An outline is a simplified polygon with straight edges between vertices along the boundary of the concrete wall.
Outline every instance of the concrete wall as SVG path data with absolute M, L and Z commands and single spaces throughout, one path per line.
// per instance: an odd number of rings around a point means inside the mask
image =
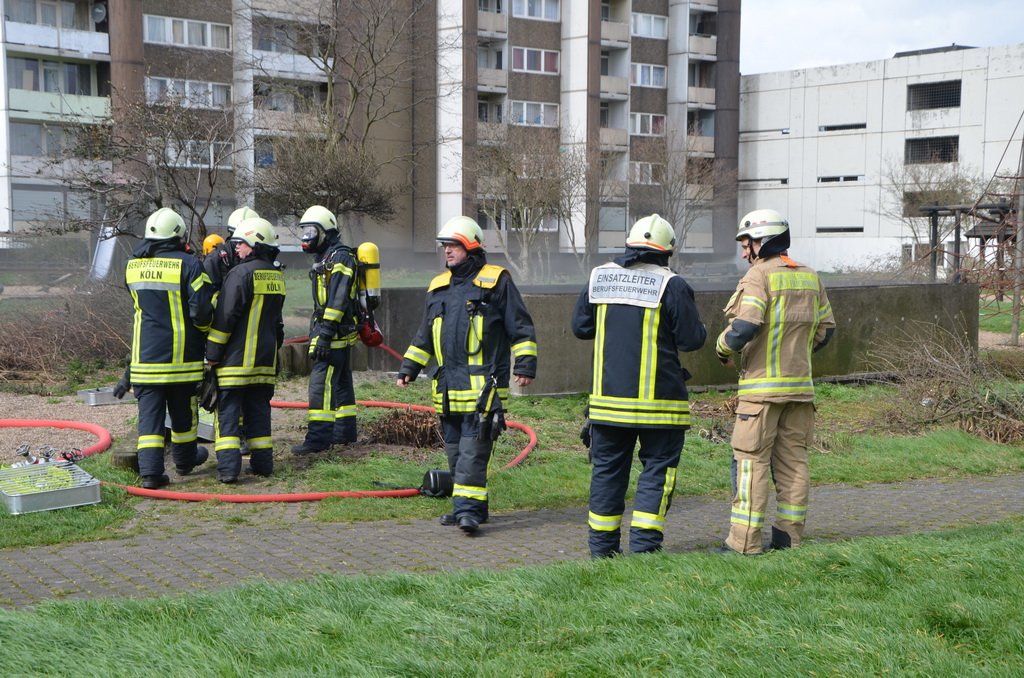
M 815 355 L 815 376 L 833 376 L 885 370 L 872 353 L 894 353 L 885 346 L 898 342 L 948 338 L 948 333 L 966 337 L 976 351 L 978 330 L 978 289 L 972 285 L 919 284 L 894 286 L 839 287 L 827 290 L 838 326 L 832 344 Z M 524 290 L 524 297 L 538 331 L 539 371 L 537 380 L 525 391 L 532 394 L 547 394 L 585 392 L 590 388 L 592 343 L 575 339 L 570 328 L 571 315 L 579 290 L 570 288 L 558 292 L 532 293 Z M 690 385 L 735 385 L 737 378 L 735 369 L 722 367 L 714 354 L 714 340 L 725 326 L 722 311 L 733 291 L 729 290 L 696 292 L 698 308 L 708 328 L 709 338 L 703 350 L 683 355 L 683 363 L 693 375 Z M 385 337 L 385 344 L 403 354 L 421 319 L 424 291 L 416 289 L 385 289 L 382 304 L 376 315 Z M 383 351 L 357 345 L 355 363 L 357 369 L 396 371 L 400 362 Z M 294 372 L 300 372 L 289 357 L 285 367 Z

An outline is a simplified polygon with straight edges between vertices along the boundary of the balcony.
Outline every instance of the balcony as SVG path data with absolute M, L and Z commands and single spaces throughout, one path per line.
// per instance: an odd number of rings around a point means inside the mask
M 289 111 L 262 109 L 257 108 L 254 112 L 254 128 L 274 132 L 314 131 L 318 129 L 317 124 L 317 116 L 307 113 L 297 113 Z
M 602 75 L 600 79 L 600 94 L 602 99 L 625 100 L 629 98 L 629 83 L 627 78 L 615 76 L 606 76 Z
M 687 151 L 691 154 L 701 156 L 713 156 L 714 152 L 714 136 L 703 136 L 687 135 Z
M 502 13 L 486 11 L 478 11 L 478 33 L 496 36 L 507 37 L 508 29 L 508 18 L 506 14 Z
M 601 21 L 601 42 L 602 46 L 619 46 L 623 48 L 628 46 L 630 39 L 630 27 L 628 23 L 623 22 Z
M 22 23 L 5 21 L 6 39 L 8 43 L 55 50 L 67 54 L 73 53 L 83 58 L 109 60 L 109 34 L 103 33 Z
M 505 70 L 486 68 L 479 68 L 477 76 L 477 87 L 478 91 L 500 93 L 507 93 L 508 85 L 508 74 Z
M 27 90 L 11 89 L 9 93 L 9 107 L 11 112 L 27 113 L 39 120 L 57 120 L 68 117 L 89 122 L 110 119 L 110 101 L 108 97 L 77 95 L 47 92 L 39 92 Z
M 628 149 L 629 139 L 629 134 L 627 129 L 622 128 L 602 127 L 599 131 L 599 144 L 602 150 L 613 150 L 624 151 Z
M 685 190 L 686 200 L 692 203 L 702 203 L 712 201 L 714 197 L 714 188 L 712 184 L 687 183 Z
M 717 36 L 690 35 L 688 39 L 688 48 L 691 57 L 713 59 L 717 58 Z
M 601 200 L 607 202 L 624 202 L 628 199 L 629 193 L 629 186 L 628 182 L 620 180 L 606 180 L 601 182 Z
M 695 106 L 702 107 L 707 107 L 714 108 L 716 100 L 716 91 L 714 88 L 702 87 L 688 87 L 688 103 Z
M 281 53 L 253 49 L 254 69 L 272 76 L 290 77 L 294 78 L 298 76 L 306 80 L 317 80 L 322 81 L 326 80 L 325 68 L 330 69 L 330 65 L 324 66 L 315 62 L 306 55 L 291 53 Z
M 691 0 L 690 5 L 690 9 L 693 10 L 712 11 L 717 12 L 719 4 L 718 0 Z

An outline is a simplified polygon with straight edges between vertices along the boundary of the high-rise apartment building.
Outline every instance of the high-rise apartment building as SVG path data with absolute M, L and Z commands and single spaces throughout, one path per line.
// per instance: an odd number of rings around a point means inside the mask
M 493 186 L 475 159 L 483 147 L 519 135 L 546 142 L 556 151 L 581 150 L 592 167 L 585 192 L 569 196 L 568 220 L 540 219 L 540 244 L 547 253 L 616 251 L 633 219 L 650 212 L 676 212 L 687 230 L 681 249 L 698 259 L 729 258 L 733 253 L 738 113 L 739 0 L 409 0 L 392 4 L 400 11 L 418 10 L 402 49 L 413 55 L 389 102 L 399 111 L 374 131 L 377 157 L 397 158 L 384 169 L 383 179 L 399 187 L 394 217 L 383 221 L 359 215 L 348 220 L 354 239 L 372 238 L 387 249 L 432 253 L 438 225 L 457 213 L 477 216 L 486 227 L 490 250 L 499 253 L 507 240 L 498 234 L 516 223 L 493 208 Z M 186 142 L 182 171 L 217 167 L 223 175 L 209 197 L 208 224 L 218 224 L 240 202 L 252 203 L 251 188 L 231 176 L 255 176 L 275 162 L 273 138 L 290 133 L 304 106 L 347 95 L 330 86 L 318 46 L 302 42 L 324 18 L 316 0 L 4 0 L 2 104 L 7 153 L 0 175 L 0 233 L 17 233 L 52 211 L 54 203 L 84 213 L 96 208 L 46 176 L 41 160 L 60 143 L 62 120 L 107 120 L 122 97 L 137 96 L 151 104 L 183 99 L 218 116 L 229 110 L 233 131 L 221 139 Z

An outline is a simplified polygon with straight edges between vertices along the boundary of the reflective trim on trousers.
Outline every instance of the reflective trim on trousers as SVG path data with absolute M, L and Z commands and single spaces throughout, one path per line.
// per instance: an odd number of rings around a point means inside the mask
M 226 436 L 228 437 L 218 438 L 215 443 L 215 450 L 217 451 L 235 449 L 240 448 L 241 441 L 240 437 L 234 436 Z
M 165 438 L 161 435 L 142 435 L 138 437 L 137 445 L 137 449 L 156 448 L 163 448 L 165 444 Z
M 665 523 L 663 515 L 656 514 L 637 511 L 633 511 L 631 523 L 631 528 L 649 529 L 663 532 Z
M 589 512 L 588 526 L 595 531 L 614 531 L 620 529 L 623 515 L 606 516 L 600 515 L 593 512 Z
M 461 497 L 483 501 L 488 501 L 487 487 L 470 486 L 466 485 L 455 484 L 453 490 L 453 497 Z
M 795 524 L 800 524 L 804 523 L 806 519 L 807 505 L 802 506 L 785 504 L 777 504 L 777 518 L 781 520 L 787 520 Z

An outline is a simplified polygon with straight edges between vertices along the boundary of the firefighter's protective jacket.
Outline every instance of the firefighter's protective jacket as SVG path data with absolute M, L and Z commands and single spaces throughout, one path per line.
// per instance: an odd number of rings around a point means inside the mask
M 643 261 L 643 255 L 628 253 L 614 262 L 592 269 L 589 285 L 580 294 L 573 313 L 572 330 L 577 338 L 594 340 L 592 393 L 589 402 L 589 417 L 592 422 L 612 426 L 652 428 L 690 427 L 690 414 L 686 381 L 691 375 L 679 362 L 678 352 L 698 350 L 705 342 L 706 330 L 695 304 L 693 291 L 686 281 L 666 267 Z
M 725 309 L 727 326 L 716 341 L 716 352 L 722 360 L 741 353 L 738 396 L 742 399 L 757 402 L 814 401 L 811 354 L 825 345 L 831 337 L 835 322 L 825 289 L 815 271 L 781 254 L 764 259 L 757 259 L 741 280 Z
M 126 267 L 126 283 L 134 302 L 133 340 L 130 370 L 132 383 L 138 385 L 165 385 L 201 381 L 203 374 L 203 354 L 205 346 L 205 334 L 209 328 L 212 316 L 212 289 L 200 263 L 194 256 L 185 252 L 180 242 L 176 240 L 145 240 L 133 253 L 134 258 L 128 261 Z
M 243 387 L 259 384 L 275 384 L 277 352 L 283 341 L 282 310 L 286 293 L 283 275 L 271 261 L 254 255 L 231 268 L 224 280 L 206 347 L 206 358 L 215 363 L 219 388 Z
M 330 341 L 331 348 L 345 348 L 353 345 L 357 339 L 358 316 L 356 275 L 357 264 L 353 251 L 339 242 L 335 236 L 322 255 L 318 257 L 310 272 L 314 307 L 310 335 L 310 354 L 319 341 Z
M 492 375 L 496 380 L 499 398 L 507 400 L 511 362 L 510 353 L 514 358 L 514 375 L 535 378 L 537 366 L 537 345 L 533 322 L 518 290 L 507 271 L 499 266 L 483 264 L 482 260 L 470 257 L 455 273 L 448 271 L 435 277 L 428 287 L 423 318 L 414 339 L 405 354 L 399 373 L 414 379 L 433 357 L 437 364 L 433 382 L 433 405 L 440 415 L 475 412 L 477 399 Z

